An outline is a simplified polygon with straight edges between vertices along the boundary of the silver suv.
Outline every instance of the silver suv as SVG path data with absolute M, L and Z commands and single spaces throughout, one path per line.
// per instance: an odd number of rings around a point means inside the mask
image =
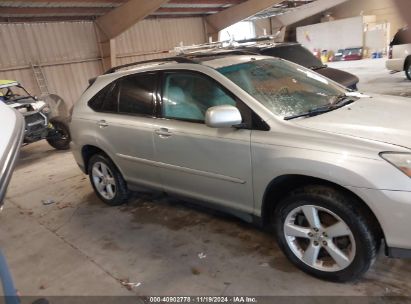
M 214 54 L 184 56 L 138 63 L 117 68 L 97 78 L 79 100 L 74 109 L 71 126 L 74 156 L 81 169 L 88 175 L 98 197 L 109 205 L 118 205 L 127 201 L 130 192 L 142 186 L 181 196 L 222 209 L 250 222 L 255 222 L 272 230 L 281 248 L 291 261 L 305 272 L 323 279 L 342 282 L 356 279 L 369 269 L 377 255 L 381 242 L 385 241 L 386 254 L 392 257 L 411 257 L 411 132 L 411 104 L 408 99 L 382 96 L 369 96 L 348 91 L 337 83 L 303 67 L 287 61 L 270 57 L 223 52 Z

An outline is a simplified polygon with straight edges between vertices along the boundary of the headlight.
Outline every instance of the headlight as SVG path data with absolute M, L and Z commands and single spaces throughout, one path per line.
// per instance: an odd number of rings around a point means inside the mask
M 383 159 L 387 161 L 407 175 L 407 176 L 411 178 L 411 153 L 403 153 L 389 152 L 385 152 L 380 154 L 380 155 Z

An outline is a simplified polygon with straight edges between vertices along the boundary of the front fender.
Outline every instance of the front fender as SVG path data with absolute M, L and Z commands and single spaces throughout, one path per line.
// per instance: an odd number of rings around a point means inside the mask
M 377 156 L 374 158 L 368 158 L 356 156 L 345 153 L 340 154 L 306 149 L 289 147 L 258 144 L 252 146 L 253 154 L 253 175 L 255 199 L 255 214 L 260 216 L 265 191 L 273 180 L 281 176 L 290 175 L 297 175 L 311 177 L 328 181 L 346 188 L 352 187 L 370 189 L 390 190 L 399 191 L 411 191 L 411 184 L 409 179 L 404 174 L 382 159 Z

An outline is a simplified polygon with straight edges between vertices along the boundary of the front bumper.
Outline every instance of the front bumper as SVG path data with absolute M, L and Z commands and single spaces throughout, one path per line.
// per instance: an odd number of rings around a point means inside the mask
M 46 138 L 48 131 L 48 120 L 47 116 L 40 112 L 30 112 L 24 115 L 25 121 L 25 128 L 24 143 L 30 143 L 35 142 L 40 140 Z
M 367 189 L 362 188 L 348 187 L 367 203 L 371 210 L 375 215 L 380 224 L 383 231 L 385 240 L 387 247 L 387 254 L 391 257 L 406 257 L 411 258 L 411 238 L 410 234 L 411 230 L 411 192 Z

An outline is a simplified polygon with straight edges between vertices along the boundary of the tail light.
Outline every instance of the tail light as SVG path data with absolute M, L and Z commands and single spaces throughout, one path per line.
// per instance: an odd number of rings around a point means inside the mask
M 391 45 L 389 48 L 388 54 L 388 58 L 391 59 L 393 58 L 393 48 Z

